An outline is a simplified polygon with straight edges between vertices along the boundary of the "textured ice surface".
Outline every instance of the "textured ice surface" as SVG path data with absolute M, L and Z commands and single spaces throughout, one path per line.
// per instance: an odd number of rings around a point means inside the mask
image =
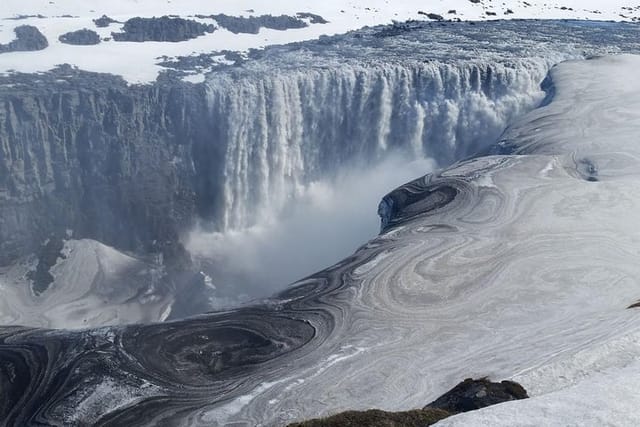
M 28 279 L 29 271 L 35 270 L 35 266 L 28 258 L 12 266 L 0 270 L 0 287 L 3 297 L 0 301 L 0 323 L 6 325 L 25 325 L 55 328 L 83 328 L 109 324 L 132 323 L 163 320 L 174 299 L 168 289 L 162 289 L 160 278 L 162 274 L 161 267 L 126 255 L 97 241 L 85 240 L 67 240 L 57 261 L 49 270 L 54 280 L 42 293 L 34 293 L 32 281 Z

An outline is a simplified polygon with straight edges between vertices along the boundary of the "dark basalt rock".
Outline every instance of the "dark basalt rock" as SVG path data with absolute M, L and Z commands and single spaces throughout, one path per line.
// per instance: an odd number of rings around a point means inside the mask
M 14 31 L 16 35 L 16 39 L 7 44 L 0 44 L 0 53 L 23 51 L 36 51 L 44 49 L 48 46 L 48 42 L 45 36 L 36 27 L 28 25 L 23 25 L 15 28 Z
M 193 20 L 189 20 L 181 18 L 174 18 L 167 16 L 156 18 L 133 18 L 126 21 L 123 28 L 123 32 L 119 33 L 112 33 L 114 41 L 142 42 L 149 41 L 172 42 L 177 42 L 184 41 L 196 38 L 205 34 L 214 32 L 215 28 L 212 24 L 207 25 Z
M 357 411 L 349 411 L 326 418 L 322 419 L 315 419 L 298 423 L 291 424 L 287 427 L 361 427 L 365 426 L 370 427 L 422 427 L 429 426 L 451 415 L 450 413 L 439 409 L 424 409 L 422 410 L 414 410 L 402 412 L 387 412 L 379 410 Z
M 22 20 L 32 18 L 44 19 L 47 17 L 41 14 L 33 15 L 29 15 L 21 14 L 13 17 L 4 18 L 4 19 L 9 20 Z
M 36 270 L 31 271 L 27 274 L 27 278 L 31 281 L 34 294 L 39 295 L 47 290 L 50 284 L 54 282 L 54 278 L 50 271 L 53 266 L 56 265 L 59 258 L 65 259 L 65 255 L 62 253 L 64 246 L 64 241 L 62 237 L 58 235 L 53 235 L 43 243 L 38 253 L 38 262 Z
M 440 397 L 426 406 L 424 409 L 435 408 L 444 410 L 453 413 L 466 412 L 508 401 L 528 398 L 526 390 L 519 384 L 512 381 L 503 381 L 499 383 L 492 382 L 485 378 L 475 380 L 468 378 Z
M 387 412 L 379 410 L 357 411 L 348 411 L 325 418 L 309 420 L 297 423 L 289 424 L 288 427 L 409 427 L 423 427 L 432 425 L 443 419 L 460 412 L 466 412 L 508 401 L 528 398 L 526 390 L 519 384 L 512 381 L 492 382 L 485 378 L 474 380 L 470 378 L 465 380 L 430 404 L 421 409 L 401 412 Z
M 415 31 L 421 28 L 424 23 L 410 20 L 405 22 L 395 22 L 392 24 L 387 26 L 383 26 L 380 30 L 373 33 L 373 37 L 380 38 L 392 37 L 401 35 Z
M 187 262 L 179 247 L 171 247 L 169 242 L 177 242 L 180 230 L 189 228 L 194 218 L 211 208 L 210 217 L 219 217 L 214 206 L 219 206 L 218 173 L 204 172 L 221 170 L 224 146 L 215 143 L 215 123 L 211 123 L 205 91 L 194 84 L 160 80 L 155 85 L 131 86 L 118 77 L 79 71 L 67 66 L 39 76 L 17 74 L 0 78 L 0 146 L 11 147 L 0 154 L 0 265 L 5 265 L 22 256 L 39 251 L 40 245 L 54 232 L 62 233 L 72 229 L 76 238 L 91 238 L 126 251 L 146 253 L 158 250 L 179 256 L 178 265 Z M 156 241 L 163 242 L 161 249 L 152 244 Z
M 66 33 L 60 36 L 59 39 L 62 43 L 74 45 L 95 45 L 100 43 L 100 37 L 95 31 L 87 29 L 82 29 L 75 31 Z
M 261 28 L 265 28 L 279 30 L 284 30 L 308 27 L 307 23 L 300 19 L 295 17 L 284 15 L 276 16 L 268 15 L 264 15 L 256 17 L 238 17 L 221 14 L 208 16 L 208 17 L 215 19 L 219 26 L 235 34 L 241 33 L 258 34 Z
M 575 168 L 580 177 L 585 180 L 589 182 L 599 182 L 598 173 L 598 167 L 592 160 L 584 158 L 576 162 L 576 166 Z
M 308 18 L 312 24 L 326 24 L 330 22 L 326 20 L 321 16 L 316 14 L 303 12 L 300 12 L 296 14 L 296 16 L 301 19 L 306 19 Z

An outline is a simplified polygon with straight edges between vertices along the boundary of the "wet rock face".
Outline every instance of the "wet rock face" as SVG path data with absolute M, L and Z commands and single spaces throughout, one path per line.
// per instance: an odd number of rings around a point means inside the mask
M 63 43 L 74 45 L 95 45 L 100 43 L 100 37 L 95 31 L 87 29 L 83 29 L 75 31 L 64 34 L 59 37 L 59 40 Z
M 6 44 L 0 44 L 0 53 L 23 51 L 33 51 L 42 50 L 48 47 L 48 42 L 45 36 L 36 27 L 28 25 L 24 25 L 14 28 L 16 39 Z
M 486 379 L 482 379 L 474 380 L 469 378 L 460 383 L 448 392 L 426 406 L 425 409 L 432 408 L 441 409 L 453 413 L 466 412 L 508 401 L 528 398 L 527 392 L 520 384 L 510 381 L 503 381 L 499 383 L 492 382 Z
M 212 187 L 218 178 L 215 171 L 221 169 L 215 162 L 223 157 L 217 150 L 221 147 L 211 143 L 206 97 L 202 87 L 170 81 L 144 86 L 127 86 L 123 80 L 110 76 L 61 69 L 36 80 L 31 76 L 5 77 L 0 85 L 0 265 L 37 250 L 51 233 L 72 230 L 77 238 L 92 238 L 125 250 L 147 252 L 154 241 L 176 242 L 179 231 L 190 225 L 200 208 L 212 204 L 216 191 Z
M 165 16 L 158 18 L 132 18 L 125 22 L 122 33 L 112 33 L 114 41 L 143 42 L 148 41 L 171 42 L 178 42 L 193 39 L 208 33 L 212 33 L 216 28 L 212 25 L 208 25 L 192 20 Z

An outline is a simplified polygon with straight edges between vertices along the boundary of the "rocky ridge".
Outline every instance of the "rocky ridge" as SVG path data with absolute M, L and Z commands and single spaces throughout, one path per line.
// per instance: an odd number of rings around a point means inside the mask
M 36 79 L 29 75 L 16 75 L 4 78 L 0 90 L 0 265 L 37 250 L 40 245 L 53 232 L 62 233 L 71 229 L 79 236 L 91 237 L 121 249 L 145 252 L 154 251 L 153 246 L 167 246 L 167 242 L 176 242 L 179 230 L 190 223 L 201 208 L 211 202 L 210 183 L 217 176 L 201 171 L 212 166 L 221 156 L 215 145 L 206 144 L 212 125 L 206 116 L 207 108 L 204 90 L 199 86 L 178 81 L 160 80 L 155 85 L 129 86 L 120 78 L 75 70 L 70 67 L 61 67 Z

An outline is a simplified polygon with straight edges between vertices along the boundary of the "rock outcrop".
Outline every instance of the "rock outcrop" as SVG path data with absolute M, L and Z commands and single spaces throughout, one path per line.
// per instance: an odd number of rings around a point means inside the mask
M 146 18 L 135 17 L 125 22 L 122 32 L 118 33 L 112 33 L 114 41 L 143 42 L 148 41 L 171 42 L 178 42 L 193 39 L 215 30 L 215 26 L 201 23 L 194 20 L 189 20 L 181 18 L 174 18 L 167 16 L 162 17 Z
M 528 398 L 526 390 L 519 384 L 512 381 L 492 382 L 485 378 L 474 380 L 469 378 L 458 384 L 452 389 L 422 409 L 399 412 L 389 412 L 378 410 L 356 411 L 347 411 L 326 418 L 310 420 L 291 424 L 287 427 L 426 427 L 457 413 L 470 411 L 512 400 Z
M 466 412 L 508 401 L 528 398 L 526 390 L 519 384 L 512 381 L 492 382 L 485 378 L 476 380 L 468 378 L 440 397 L 423 408 L 426 409 L 441 409 L 453 413 Z
M 219 26 L 235 34 L 241 33 L 258 34 L 261 28 L 265 28 L 279 30 L 285 30 L 299 28 L 304 28 L 309 25 L 299 18 L 286 15 L 274 16 L 268 15 L 245 17 L 239 17 L 222 14 L 212 15 L 209 17 L 215 19 Z
M 59 39 L 62 43 L 74 45 L 95 45 L 100 43 L 100 37 L 95 31 L 87 29 L 82 29 L 75 31 L 66 33 L 60 36 Z
M 328 21 L 321 16 L 316 14 L 305 12 L 300 12 L 296 14 L 296 17 L 302 19 L 309 19 L 310 24 L 326 24 L 330 22 Z
M 96 27 L 103 28 L 107 27 L 113 23 L 119 22 L 115 20 L 106 15 L 102 15 L 101 17 L 93 20 L 93 21 L 96 26 Z
M 202 87 L 177 81 L 162 81 L 148 86 L 128 86 L 122 79 L 112 76 L 81 72 L 65 67 L 36 79 L 25 74 L 5 78 L 0 88 L 0 265 L 37 250 L 52 232 L 62 233 L 71 229 L 78 238 L 93 238 L 121 249 L 147 252 L 176 240 L 179 230 L 191 223 L 200 209 L 212 202 L 216 192 L 209 183 L 216 180 L 216 160 L 223 158 L 208 136 L 211 132 L 205 93 Z
M 16 35 L 16 39 L 6 44 L 0 44 L 0 53 L 23 51 L 35 51 L 44 49 L 48 47 L 48 42 L 45 36 L 39 31 L 37 27 L 28 25 L 23 25 L 15 28 L 14 31 Z

